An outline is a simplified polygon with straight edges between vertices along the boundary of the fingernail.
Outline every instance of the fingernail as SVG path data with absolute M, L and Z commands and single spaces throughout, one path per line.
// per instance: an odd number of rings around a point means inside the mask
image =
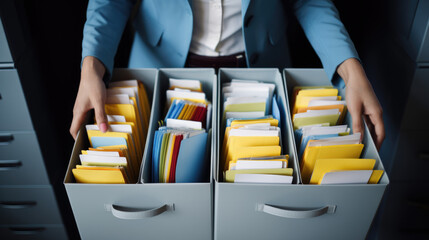
M 99 127 L 101 132 L 105 133 L 107 130 L 107 124 L 105 123 L 101 123 Z

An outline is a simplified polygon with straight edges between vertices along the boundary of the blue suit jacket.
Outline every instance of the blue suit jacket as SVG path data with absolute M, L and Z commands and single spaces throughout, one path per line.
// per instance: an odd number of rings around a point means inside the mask
M 288 44 L 286 36 L 287 20 L 283 5 L 293 7 L 294 12 L 306 35 L 319 57 L 329 78 L 332 79 L 339 64 L 349 58 L 359 58 L 348 34 L 340 20 L 338 12 L 330 0 L 300 0 L 291 2 L 276 0 L 242 0 L 242 11 L 243 33 L 245 44 L 246 59 L 249 67 L 276 67 L 281 68 L 289 66 Z M 129 67 L 184 67 L 191 41 L 193 27 L 192 0 L 142 0 L 137 13 L 133 21 L 135 32 L 129 60 Z M 114 58 L 121 36 L 134 4 L 132 1 L 118 0 L 89 0 L 87 12 L 87 20 L 85 24 L 84 31 L 82 59 L 87 56 L 94 56 L 101 60 L 107 68 L 108 77 L 112 71 Z

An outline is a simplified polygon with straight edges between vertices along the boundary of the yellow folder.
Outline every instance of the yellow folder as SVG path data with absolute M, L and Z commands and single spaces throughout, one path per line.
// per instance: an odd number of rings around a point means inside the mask
M 109 170 L 93 169 L 84 169 L 76 168 L 71 170 L 75 178 L 77 183 L 86 183 L 109 184 L 122 184 L 126 183 L 126 181 L 122 171 L 119 168 L 115 170 L 113 169 Z
M 293 109 L 293 113 L 296 113 L 299 108 L 307 107 L 310 101 L 315 97 L 322 97 L 337 96 L 337 100 L 341 99 L 341 97 L 336 95 L 338 95 L 338 89 L 330 88 L 332 89 L 314 89 L 300 90 L 297 95 L 295 101 L 294 107 Z
M 228 182 L 234 182 L 236 173 L 237 174 L 262 174 L 279 175 L 283 175 L 292 176 L 293 172 L 293 168 L 284 168 L 280 169 L 256 169 L 236 170 L 227 170 L 224 174 L 224 179 Z
M 359 158 L 363 149 L 364 144 L 350 144 L 346 145 L 321 146 L 307 147 L 303 155 L 301 163 L 301 171 L 302 179 L 304 183 L 309 183 L 311 175 L 313 171 L 316 160 L 320 159 L 343 158 Z M 313 141 L 314 140 L 310 140 L 309 143 Z
M 254 147 L 239 147 L 232 149 L 229 150 L 230 154 L 228 154 L 226 161 L 224 165 L 224 170 L 228 170 L 225 168 L 228 167 L 230 161 L 235 161 L 240 158 L 259 157 L 265 157 L 276 156 L 281 155 L 281 147 L 279 146 L 256 146 Z
M 105 108 L 106 114 L 113 115 L 123 115 L 125 118 L 127 122 L 132 122 L 136 124 L 138 132 L 141 135 L 142 139 L 146 137 L 146 131 L 143 131 L 140 119 L 139 120 L 139 115 L 136 108 L 135 104 L 105 104 Z
M 318 124 L 325 123 L 329 123 L 330 126 L 334 126 L 337 125 L 338 119 L 339 121 L 340 115 L 338 114 L 335 114 L 331 115 L 327 115 L 312 117 L 294 118 L 293 121 L 294 130 L 296 130 L 305 126 Z
M 91 138 L 94 137 L 114 137 L 125 138 L 129 151 L 130 155 L 131 155 L 130 159 L 126 160 L 130 162 L 128 166 L 131 170 L 133 173 L 137 171 L 134 170 L 139 168 L 139 166 L 138 162 L 139 162 L 135 147 L 131 140 L 131 136 L 127 133 L 115 132 L 108 132 L 102 133 L 101 131 L 95 130 L 89 130 L 87 131 L 88 137 L 91 145 L 92 147 L 92 142 Z
M 247 147 L 254 146 L 274 146 L 279 145 L 280 138 L 276 136 L 258 136 L 254 137 L 242 136 L 232 136 L 227 139 L 226 147 L 225 151 L 222 151 L 222 154 L 221 159 L 225 159 L 227 155 L 230 148 L 240 147 L 249 146 Z
M 287 167 L 288 162 L 288 158 L 286 159 L 279 159 L 281 158 L 277 159 L 263 160 L 264 161 L 280 161 L 285 162 L 285 163 Z M 236 166 L 238 160 L 241 160 L 239 159 L 232 161 L 229 162 L 229 166 L 228 169 L 229 171 L 232 167 Z M 288 156 L 287 154 L 286 156 Z
M 332 105 L 316 106 L 306 107 L 297 109 L 297 113 L 304 113 L 308 111 L 306 110 L 323 110 L 334 109 L 338 109 L 341 114 L 339 117 L 338 122 L 338 124 L 341 124 L 344 120 L 347 111 L 347 107 L 346 106 L 341 104 L 336 104 L 338 105 Z
M 373 170 L 373 172 L 368 182 L 368 184 L 377 184 L 381 178 L 384 172 L 383 170 Z
M 351 170 L 373 170 L 376 160 L 374 159 L 347 158 L 337 158 L 335 159 L 317 159 L 315 162 L 314 169 L 310 180 L 310 184 L 320 184 L 321 181 L 325 173 L 338 170 L 342 171 Z
M 272 126 L 278 127 L 278 120 L 273 118 L 269 118 L 265 119 L 259 119 L 241 120 L 235 120 L 231 122 L 231 127 L 233 127 L 242 124 L 249 124 L 266 123 L 270 123 L 271 127 Z

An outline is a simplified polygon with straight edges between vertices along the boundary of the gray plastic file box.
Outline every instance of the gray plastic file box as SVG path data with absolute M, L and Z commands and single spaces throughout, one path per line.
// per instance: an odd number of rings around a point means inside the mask
M 385 173 L 379 184 L 321 185 L 307 185 L 301 184 L 300 173 L 294 174 L 294 183 L 290 185 L 282 184 L 243 184 L 219 182 L 220 171 L 215 173 L 215 239 L 364 239 L 381 200 L 385 189 L 389 181 Z M 330 83 L 322 69 L 305 69 L 301 70 L 285 69 L 284 76 L 286 89 L 290 92 L 293 86 L 304 85 L 325 85 Z M 219 75 L 220 84 L 235 78 L 270 81 L 277 83 L 280 74 L 274 70 L 255 69 L 245 70 L 221 69 Z M 289 113 L 289 101 L 286 97 L 285 125 L 282 122 L 283 133 L 288 142 L 283 142 L 286 152 L 294 157 L 294 170 L 298 169 L 295 144 L 292 134 L 292 126 Z M 364 140 L 365 146 L 362 157 L 377 159 L 375 169 L 384 169 L 367 128 Z M 219 133 L 216 144 L 217 155 L 219 151 Z M 277 87 L 277 92 L 283 90 Z M 218 155 L 214 157 L 218 161 Z
M 148 181 L 150 176 L 145 174 L 150 171 L 153 132 L 158 128 L 158 120 L 164 116 L 163 94 L 169 77 L 195 79 L 201 80 L 205 91 L 210 100 L 214 101 L 212 91 L 216 91 L 214 83 L 215 78 L 214 71 L 210 69 L 164 69 L 159 71 L 154 69 L 123 69 L 116 70 L 113 76 L 114 79 L 138 79 L 144 82 L 151 104 L 151 113 L 148 136 L 141 167 L 141 176 L 137 184 L 76 184 L 71 170 L 79 161 L 80 150 L 88 147 L 88 139 L 85 131 L 80 131 L 75 144 L 65 179 L 65 185 L 79 230 L 82 239 L 211 239 L 213 234 L 212 227 L 212 205 L 213 197 L 211 169 L 211 153 L 208 153 L 208 176 L 206 182 L 196 183 L 153 184 Z M 212 146 L 212 141 L 207 141 L 208 146 Z

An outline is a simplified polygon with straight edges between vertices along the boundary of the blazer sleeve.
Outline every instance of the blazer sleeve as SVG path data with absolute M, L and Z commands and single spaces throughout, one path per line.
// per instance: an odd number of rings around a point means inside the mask
M 344 87 L 344 82 L 339 80 L 339 78 L 336 74 L 337 67 L 343 62 L 349 58 L 355 58 L 359 59 L 357 52 L 344 26 L 340 20 L 338 11 L 334 5 L 330 0 L 299 0 L 294 3 L 294 8 L 295 14 L 306 36 L 318 55 L 329 78 L 333 84 L 339 87 Z
M 114 58 L 123 32 L 134 4 L 132 0 L 90 0 L 87 9 L 87 18 L 84 26 L 82 46 L 82 61 L 87 56 L 93 56 L 100 60 L 104 65 L 106 69 L 106 73 L 104 77 L 105 82 L 110 79 L 114 64 Z

